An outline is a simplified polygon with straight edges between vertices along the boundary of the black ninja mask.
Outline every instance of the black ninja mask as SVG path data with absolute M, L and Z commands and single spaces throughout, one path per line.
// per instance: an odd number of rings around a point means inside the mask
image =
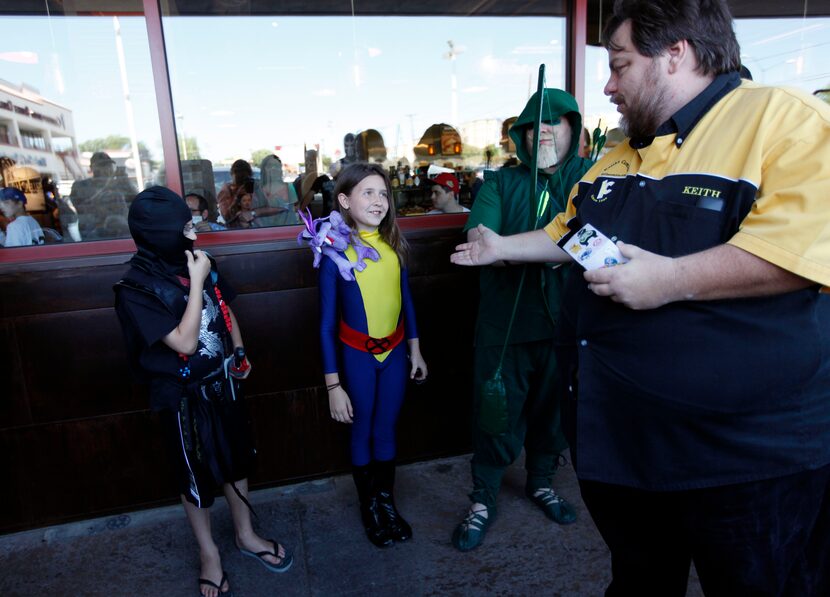
M 169 274 L 187 275 L 187 263 L 186 250 L 193 251 L 193 241 L 184 236 L 183 230 L 186 223 L 191 220 L 191 212 L 182 197 L 169 189 L 159 186 L 154 186 L 143 191 L 137 195 L 130 206 L 128 218 L 129 229 L 138 249 L 136 256 L 133 261 L 143 261 L 146 269 L 156 270 L 160 268 Z

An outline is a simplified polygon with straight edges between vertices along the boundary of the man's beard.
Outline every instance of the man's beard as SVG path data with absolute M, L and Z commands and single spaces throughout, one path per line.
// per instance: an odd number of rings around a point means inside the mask
M 537 168 L 546 169 L 558 165 L 560 161 L 556 149 L 556 143 L 555 140 L 549 144 L 540 144 L 538 151 L 537 164 Z
M 640 138 L 653 136 L 658 128 L 663 122 L 662 107 L 665 103 L 667 94 L 666 86 L 660 79 L 658 75 L 658 67 L 656 62 L 651 65 L 641 86 L 636 96 L 625 98 L 626 114 L 621 117 L 619 125 L 625 136 L 633 138 Z

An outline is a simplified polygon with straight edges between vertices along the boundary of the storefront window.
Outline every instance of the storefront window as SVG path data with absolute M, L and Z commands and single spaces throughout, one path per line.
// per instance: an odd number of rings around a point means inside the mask
M 741 50 L 741 60 L 751 73 L 755 81 L 767 85 L 786 86 L 798 88 L 808 93 L 830 88 L 830 71 L 825 53 L 829 45 L 830 18 L 813 16 L 808 12 L 805 18 L 768 18 L 762 19 L 738 18 L 735 22 L 735 31 Z M 586 119 L 586 126 L 592 129 L 597 126 L 609 130 L 607 149 L 624 137 L 617 127 L 619 115 L 602 91 L 609 75 L 607 51 L 603 48 L 589 45 L 586 50 Z
M 406 4 L 407 14 L 430 11 L 430 16 L 379 16 L 379 11 L 401 9 L 379 6 L 351 15 L 351 4 L 331 3 L 324 13 L 307 16 L 279 14 L 209 15 L 188 14 L 187 5 L 161 2 L 184 190 L 205 198 L 210 222 L 231 228 L 254 228 L 298 223 L 297 210 L 307 206 L 317 216 L 331 210 L 333 179 L 344 165 L 357 160 L 381 163 L 393 177 L 394 201 L 401 215 L 421 215 L 432 210 L 425 175 L 430 166 L 452 169 L 462 178 L 461 205 L 471 202 L 470 186 L 484 168 L 497 168 L 514 155 L 503 133 L 503 122 L 519 113 L 536 87 L 539 64 L 546 64 L 548 86 L 563 87 L 565 63 L 565 19 L 557 2 L 548 3 L 546 15 L 523 14 L 523 5 L 507 5 L 502 15 L 470 13 L 470 6 L 451 1 L 442 6 L 448 14 L 434 15 L 435 5 Z
M 0 73 L 0 174 L 3 186 L 15 187 L 23 192 L 27 200 L 19 216 L 30 215 L 43 232 L 44 243 L 88 241 L 128 237 L 127 210 L 137 191 L 155 180 L 161 161 L 159 122 L 151 69 L 146 25 L 140 1 L 120 0 L 117 5 L 73 3 L 74 12 L 42 2 L 36 10 L 27 2 L 18 15 L 9 5 L 0 9 Z M 11 223 L 6 215 L 0 221 L 3 231 Z M 39 243 L 41 237 L 33 233 L 33 243 Z

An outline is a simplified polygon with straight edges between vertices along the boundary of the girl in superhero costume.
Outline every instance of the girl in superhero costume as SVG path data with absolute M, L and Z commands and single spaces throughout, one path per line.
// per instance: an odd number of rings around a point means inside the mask
M 384 170 L 373 164 L 352 164 L 339 173 L 334 191 L 336 211 L 326 220 L 306 221 L 308 231 L 303 235 L 311 245 L 320 268 L 319 293 L 321 316 L 320 332 L 324 370 L 332 419 L 351 425 L 351 456 L 354 480 L 360 501 L 361 515 L 367 536 L 378 548 L 411 539 L 412 530 L 396 509 L 393 496 L 396 448 L 395 427 L 405 393 L 407 377 L 420 381 L 426 379 L 427 367 L 421 355 L 414 311 L 405 264 L 406 243 L 396 223 L 394 207 L 390 205 L 391 185 Z
M 205 597 L 230 594 L 229 581 L 223 570 L 219 552 L 211 534 L 210 513 L 214 493 L 221 485 L 229 505 L 233 520 L 236 544 L 242 554 L 255 558 L 272 572 L 283 572 L 292 565 L 292 556 L 276 542 L 264 539 L 253 531 L 247 499 L 247 478 L 254 456 L 247 413 L 238 380 L 247 377 L 251 369 L 242 349 L 242 337 L 233 312 L 227 304 L 236 294 L 219 274 L 214 262 L 204 252 L 192 249 L 196 236 L 189 208 L 181 197 L 165 187 L 152 187 L 136 195 L 129 211 L 128 222 L 137 250 L 123 279 L 115 285 L 117 313 L 124 333 L 131 362 L 139 380 L 149 385 L 152 410 L 158 411 L 162 430 L 168 440 L 166 456 L 178 474 L 182 502 L 200 549 L 201 571 L 198 590 Z

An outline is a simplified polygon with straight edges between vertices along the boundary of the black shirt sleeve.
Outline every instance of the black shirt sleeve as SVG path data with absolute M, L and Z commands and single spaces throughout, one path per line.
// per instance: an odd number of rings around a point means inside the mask
M 121 288 L 119 295 L 119 299 L 117 307 L 118 313 L 123 323 L 129 324 L 133 331 L 148 348 L 166 336 L 178 326 L 179 320 L 155 297 L 145 293 L 127 288 Z

